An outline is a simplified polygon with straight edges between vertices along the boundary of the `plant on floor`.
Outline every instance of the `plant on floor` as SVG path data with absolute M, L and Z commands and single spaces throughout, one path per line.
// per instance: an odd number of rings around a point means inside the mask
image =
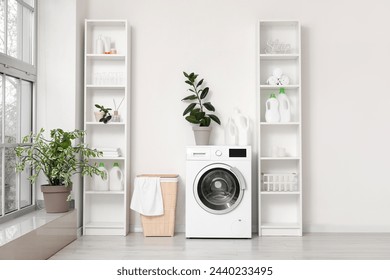
M 193 124 L 196 124 L 202 127 L 206 127 L 210 126 L 212 120 L 220 125 L 221 123 L 219 119 L 216 115 L 207 113 L 207 111 L 215 112 L 214 106 L 209 102 L 205 102 L 205 99 L 208 95 L 209 91 L 209 87 L 201 87 L 203 83 L 204 79 L 201 79 L 198 83 L 197 80 L 198 74 L 192 73 L 188 74 L 184 71 L 183 73 L 186 79 L 185 83 L 191 86 L 188 90 L 192 92 L 192 94 L 182 99 L 182 101 L 191 101 L 191 102 L 184 111 L 183 115 L 187 121 Z
M 15 149 L 17 158 L 16 171 L 21 173 L 24 169 L 32 172 L 28 178 L 31 183 L 36 182 L 38 175 L 42 173 L 46 178 L 48 185 L 43 185 L 42 188 L 48 186 L 59 186 L 63 188 L 69 189 L 66 201 L 70 199 L 70 190 L 72 186 L 72 176 L 79 173 L 85 176 L 89 176 L 96 175 L 104 178 L 105 173 L 99 170 L 96 164 L 90 164 L 90 158 L 102 157 L 102 152 L 95 149 L 88 148 L 82 141 L 83 137 L 86 135 L 86 131 L 78 130 L 67 132 L 61 129 L 52 129 L 48 138 L 44 137 L 44 129 L 41 129 L 37 134 L 31 133 L 23 138 L 22 144 L 18 145 Z M 74 145 L 71 144 L 77 141 Z
M 42 129 L 36 134 L 31 133 L 23 138 L 22 144 L 15 148 L 16 154 L 18 161 L 16 165 L 16 171 L 21 172 L 27 168 L 31 167 L 33 168 L 31 176 L 28 178 L 33 184 L 41 172 L 45 175 L 47 182 L 51 185 L 59 185 L 70 186 L 72 182 L 71 180 L 72 176 L 78 173 L 89 176 L 95 175 L 103 176 L 103 174 L 96 166 L 89 163 L 89 158 L 102 156 L 102 152 L 95 149 L 90 149 L 83 143 L 79 143 L 73 146 L 71 141 L 80 140 L 85 136 L 86 132 L 81 130 L 76 130 L 69 132 L 64 131 L 61 129 L 54 129 L 50 131 L 50 139 L 46 139 L 44 135 L 44 129 Z
M 112 117 L 109 111 L 113 110 L 110 108 L 105 108 L 103 105 L 95 104 L 95 107 L 98 108 L 100 113 L 102 113 L 104 114 L 100 117 L 99 122 L 104 122 L 102 123 L 107 124 L 108 121 L 110 121 Z

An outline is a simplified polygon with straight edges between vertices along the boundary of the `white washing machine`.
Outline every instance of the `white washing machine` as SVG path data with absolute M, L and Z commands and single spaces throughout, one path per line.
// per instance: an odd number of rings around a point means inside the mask
M 251 222 L 251 147 L 247 146 L 242 147 L 234 146 L 192 146 L 187 148 L 186 173 L 186 238 L 251 238 L 252 227 Z

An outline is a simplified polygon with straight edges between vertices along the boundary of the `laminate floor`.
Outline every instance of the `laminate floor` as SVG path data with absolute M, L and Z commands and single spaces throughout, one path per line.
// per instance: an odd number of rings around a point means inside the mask
M 353 260 L 390 260 L 390 233 L 314 233 L 306 234 L 302 237 L 259 237 L 254 234 L 252 239 L 186 239 L 183 233 L 177 234 L 173 237 L 144 237 L 142 233 L 130 233 L 127 237 L 113 236 L 82 236 L 50 258 L 54 260 L 132 260 L 160 260 L 164 259 L 171 260 L 205 260 L 209 259 L 230 260 L 255 260 L 259 259 L 270 260 Z

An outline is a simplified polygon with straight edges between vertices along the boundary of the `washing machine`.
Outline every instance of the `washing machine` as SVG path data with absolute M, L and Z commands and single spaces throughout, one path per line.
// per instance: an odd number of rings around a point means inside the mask
M 186 238 L 251 238 L 252 227 L 251 224 L 251 195 L 252 191 L 251 168 L 251 146 L 192 146 L 186 148 Z

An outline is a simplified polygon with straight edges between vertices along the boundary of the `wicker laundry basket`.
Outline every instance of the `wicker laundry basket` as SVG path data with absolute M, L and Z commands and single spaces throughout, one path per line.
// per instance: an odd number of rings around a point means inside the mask
M 160 216 L 147 216 L 141 215 L 141 219 L 142 223 L 143 231 L 145 237 L 152 236 L 174 236 L 175 220 L 176 204 L 178 185 L 178 175 L 174 174 L 143 174 L 138 177 L 160 177 L 160 182 L 163 199 L 164 210 L 164 214 Z

